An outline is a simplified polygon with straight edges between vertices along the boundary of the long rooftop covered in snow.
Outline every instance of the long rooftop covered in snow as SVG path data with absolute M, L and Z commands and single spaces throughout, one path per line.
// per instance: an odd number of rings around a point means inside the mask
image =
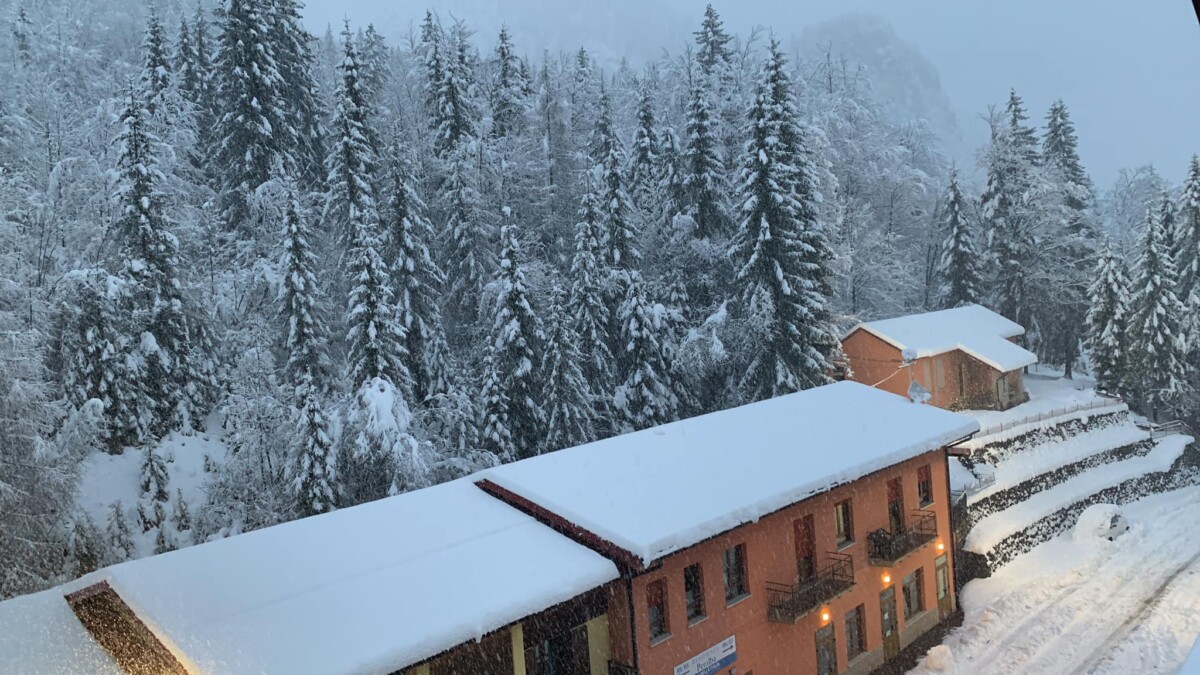
M 976 420 L 852 382 L 842 382 L 612 438 L 487 470 L 478 475 L 489 483 L 616 546 L 647 565 L 657 559 L 849 481 L 963 439 L 979 429 Z
M 333 674 L 392 672 L 563 602 L 618 577 L 614 563 L 479 490 L 470 481 L 460 480 L 324 515 L 313 517 L 107 568 L 56 590 L 0 604 L 0 628 L 14 624 L 27 639 L 45 632 L 51 649 L 7 644 L 13 640 L 0 635 L 0 673 L 119 672 L 71 613 L 63 594 L 104 580 L 187 669 L 195 673 L 246 673 Z M 87 659 L 68 669 L 68 652 Z
M 846 334 L 863 329 L 915 358 L 924 358 L 956 350 L 961 350 L 1004 373 L 1037 363 L 1037 356 L 1008 340 L 1026 333 L 1024 327 L 978 304 L 858 324 Z

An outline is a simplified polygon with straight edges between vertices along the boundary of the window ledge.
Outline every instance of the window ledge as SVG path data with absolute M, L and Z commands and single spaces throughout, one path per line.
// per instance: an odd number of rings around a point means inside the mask
M 650 642 L 650 646 L 654 647 L 666 641 L 672 637 L 672 633 L 668 632 L 660 635 L 656 637 L 652 637 Z
M 919 507 L 923 509 L 933 505 L 935 504 L 935 501 L 931 501 L 927 502 L 923 502 L 919 504 Z
M 838 545 L 837 549 L 839 552 L 847 549 L 853 546 L 856 542 L 856 540 L 849 540 Z
M 752 595 L 748 592 L 735 597 L 731 599 L 727 599 L 726 604 L 727 608 L 730 608 L 741 603 L 745 600 L 752 596 Z
M 689 628 L 697 625 L 707 620 L 708 616 L 706 615 L 700 615 L 693 618 L 688 621 L 688 626 Z

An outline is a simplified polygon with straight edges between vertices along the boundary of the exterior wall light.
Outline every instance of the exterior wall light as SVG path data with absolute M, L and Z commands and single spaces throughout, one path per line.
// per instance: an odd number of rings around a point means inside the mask
M 892 580 L 890 573 L 885 572 L 883 575 L 882 580 L 884 584 L 890 584 Z
M 826 610 L 821 612 L 821 618 L 823 622 L 827 622 L 830 620 L 831 616 L 829 611 Z
M 937 543 L 936 547 L 938 551 L 942 551 L 946 548 L 945 547 L 944 543 L 938 542 L 940 543 Z

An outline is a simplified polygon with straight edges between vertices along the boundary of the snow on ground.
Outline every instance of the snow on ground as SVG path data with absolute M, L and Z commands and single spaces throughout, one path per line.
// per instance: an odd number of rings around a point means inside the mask
M 1093 467 L 1049 489 L 1034 494 L 1027 500 L 1005 510 L 985 517 L 970 531 L 964 546 L 968 550 L 983 553 L 993 548 L 1007 537 L 1048 515 L 1101 490 L 1148 473 L 1167 471 L 1193 439 L 1187 436 L 1174 435 L 1161 438 L 1147 455 Z
M 79 507 L 103 530 L 108 519 L 111 503 L 120 500 L 132 529 L 139 556 L 153 553 L 153 533 L 143 536 L 139 528 L 132 526 L 136 521 L 136 508 L 141 494 L 140 481 L 143 452 L 139 449 L 129 449 L 119 456 L 96 451 L 81 463 L 81 475 L 76 500 Z M 217 464 L 225 462 L 227 449 L 221 438 L 220 429 L 215 420 L 210 420 L 207 431 L 184 435 L 175 431 L 160 442 L 157 450 L 166 460 L 169 479 L 168 485 L 172 506 L 177 498 L 177 489 L 181 492 L 191 512 L 195 513 L 205 500 L 204 491 L 209 475 L 204 469 L 206 457 Z
M 1069 533 L 1041 545 L 997 571 L 992 577 L 969 582 L 960 598 L 966 615 L 963 626 L 951 633 L 937 650 L 911 673 L 1013 674 L 1018 673 L 1174 673 L 1185 659 L 1200 628 L 1200 537 L 1194 536 L 1200 516 L 1200 487 L 1190 487 L 1121 506 L 1131 525 L 1129 532 L 1112 542 L 1102 539 L 1076 541 Z
M 1025 387 L 1030 397 L 1029 401 L 1005 411 L 987 410 L 967 410 L 962 413 L 974 418 L 980 423 L 981 433 L 963 446 L 976 448 L 1030 431 L 1040 427 L 1049 426 L 1073 418 L 1082 418 L 1101 413 L 1128 410 L 1127 406 L 1119 401 L 1099 396 L 1092 388 L 1092 381 L 1083 379 L 1069 380 L 1051 375 L 1027 374 L 1024 378 Z
M 997 492 L 1011 488 L 1025 481 L 1095 455 L 1139 442 L 1150 438 L 1150 434 L 1131 424 L 1112 426 L 1085 432 L 1060 441 L 1048 442 L 1010 455 L 992 467 L 995 482 L 972 495 L 972 501 L 977 501 Z

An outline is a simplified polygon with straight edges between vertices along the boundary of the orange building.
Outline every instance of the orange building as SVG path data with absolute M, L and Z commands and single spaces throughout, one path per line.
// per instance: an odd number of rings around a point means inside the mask
M 840 383 L 566 450 L 487 471 L 480 482 L 483 489 L 615 561 L 622 577 L 609 585 L 607 608 L 611 672 L 621 675 L 780 675 L 872 672 L 955 614 L 947 448 L 979 428 L 972 420 L 852 383 Z
M 851 380 L 904 396 L 928 395 L 932 405 L 948 409 L 1007 409 L 1029 400 L 1023 384 L 1022 370 L 1038 361 L 1036 355 L 1013 342 L 1025 332 L 1023 327 L 979 305 L 969 306 L 858 324 L 841 341 L 851 369 Z
M 339 511 L 105 568 L 56 589 L 0 603 L 0 672 L 206 675 L 252 673 L 323 675 L 369 672 L 427 675 L 794 675 L 868 672 L 898 668 L 935 641 L 957 614 L 946 449 L 979 430 L 975 420 L 851 382 L 842 382 L 496 467 L 463 479 Z

